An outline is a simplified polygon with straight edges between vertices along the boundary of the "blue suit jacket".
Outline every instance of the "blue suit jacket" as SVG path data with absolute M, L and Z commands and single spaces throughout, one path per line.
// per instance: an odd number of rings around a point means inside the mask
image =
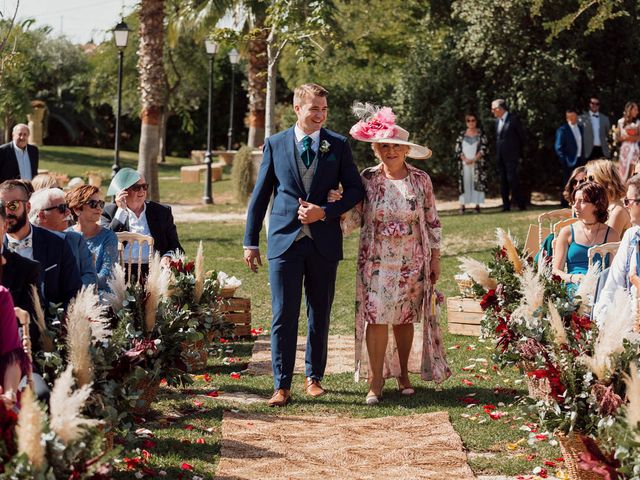
M 574 136 L 568 123 L 565 123 L 558 128 L 556 132 L 554 148 L 563 167 L 571 169 L 575 168 L 579 164 L 580 158 L 577 157 L 578 147 Z M 577 125 L 583 138 L 584 132 L 582 125 Z
M 310 224 L 310 231 L 317 249 L 328 261 L 337 261 L 342 259 L 342 234 L 340 226 L 340 215 L 352 208 L 364 197 L 364 189 L 356 167 L 353 162 L 350 146 L 346 138 L 323 128 L 320 132 L 320 146 L 326 141 L 330 144 L 328 152 L 320 152 L 315 161 L 319 161 L 309 193 L 305 192 L 295 155 L 296 141 L 293 127 L 268 138 L 265 142 L 262 161 L 249 206 L 244 241 L 244 246 L 259 246 L 259 236 L 271 196 L 273 195 L 273 202 L 269 225 L 267 258 L 271 259 L 280 256 L 292 245 L 302 226 L 298 218 L 299 197 L 325 209 L 327 221 L 320 221 Z M 337 189 L 340 184 L 343 189 L 342 200 L 327 204 L 327 194 L 330 189 Z

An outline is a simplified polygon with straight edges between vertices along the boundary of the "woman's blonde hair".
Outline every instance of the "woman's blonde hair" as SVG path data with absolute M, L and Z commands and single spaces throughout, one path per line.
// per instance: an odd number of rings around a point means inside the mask
M 612 161 L 604 159 L 599 159 L 587 162 L 587 174 L 590 181 L 594 181 L 606 188 L 609 203 L 621 200 L 626 193 L 626 188 L 619 174 L 618 170 Z

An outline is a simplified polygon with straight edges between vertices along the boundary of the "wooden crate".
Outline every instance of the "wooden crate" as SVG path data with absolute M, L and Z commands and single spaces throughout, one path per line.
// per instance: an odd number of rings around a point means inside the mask
M 251 302 L 250 298 L 234 297 L 224 299 L 221 307 L 221 311 L 227 321 L 235 325 L 233 335 L 239 337 L 246 337 L 251 335 Z
M 453 334 L 476 336 L 480 336 L 480 325 L 483 314 L 479 301 L 471 298 L 455 297 L 449 297 L 447 300 L 448 324 L 448 331 Z

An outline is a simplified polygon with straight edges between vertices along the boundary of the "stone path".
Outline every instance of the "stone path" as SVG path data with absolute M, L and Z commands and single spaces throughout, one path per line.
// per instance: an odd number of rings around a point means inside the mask
M 326 375 L 354 371 L 354 340 L 353 336 L 345 335 L 329 335 Z M 262 335 L 257 338 L 254 344 L 252 356 L 248 368 L 247 373 L 257 375 L 272 375 L 271 360 L 270 340 L 268 336 Z M 296 360 L 294 373 L 304 373 L 305 369 L 305 361 L 304 361 L 306 341 L 306 337 L 299 336 L 297 341 Z
M 453 479 L 462 480 L 475 478 L 467 463 L 460 438 L 453 428 L 446 412 L 367 419 L 350 418 L 334 416 L 280 416 L 225 412 L 222 425 L 222 444 L 216 479 L 305 479 L 314 478 L 347 480 L 383 478 L 430 479 Z

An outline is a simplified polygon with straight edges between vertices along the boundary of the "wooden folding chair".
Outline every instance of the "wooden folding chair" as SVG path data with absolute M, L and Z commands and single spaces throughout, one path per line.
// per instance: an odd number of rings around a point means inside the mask
M 588 252 L 589 266 L 593 265 L 593 259 L 596 254 L 600 254 L 602 261 L 601 269 L 605 269 L 604 268 L 605 261 L 607 256 L 610 256 L 609 265 L 610 265 L 618 250 L 620 242 L 611 242 L 603 244 L 594 246 L 589 248 Z
M 22 346 L 31 364 L 32 362 L 32 347 L 29 328 L 30 316 L 28 312 L 15 306 L 15 314 L 18 321 L 22 328 Z M 33 392 L 34 389 L 32 372 L 32 367 L 26 373 L 28 387 L 29 386 Z
M 125 270 L 127 279 L 131 280 L 131 272 L 132 264 L 134 264 L 133 255 L 135 244 L 137 244 L 137 264 L 138 274 L 136 279 L 137 283 L 141 283 L 141 274 L 143 245 L 146 244 L 148 245 L 149 254 L 148 261 L 152 261 L 154 240 L 151 236 L 129 232 L 117 232 L 118 242 L 119 263 Z M 130 247 L 125 259 L 125 248 L 128 244 Z
M 571 209 L 567 208 L 563 208 L 546 212 L 538 216 L 539 239 L 539 243 L 538 250 L 543 242 L 545 236 L 551 231 L 553 227 L 553 223 L 562 220 L 566 219 L 571 218 L 572 213 Z M 548 222 L 548 229 L 546 235 L 544 234 L 544 230 L 543 230 L 545 222 Z

